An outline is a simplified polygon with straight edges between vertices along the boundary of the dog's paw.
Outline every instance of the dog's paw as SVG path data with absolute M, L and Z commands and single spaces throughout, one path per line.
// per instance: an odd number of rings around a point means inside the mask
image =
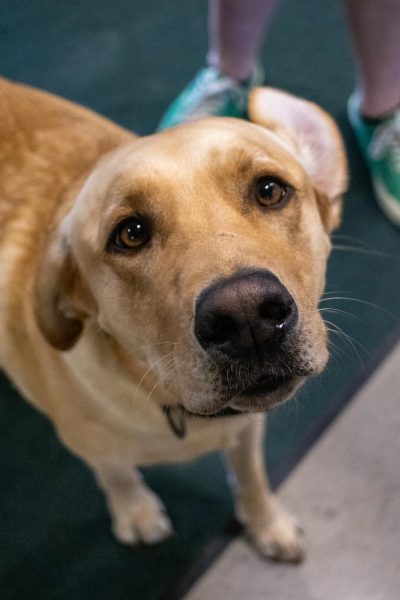
M 127 508 L 121 509 L 114 515 L 112 529 L 115 536 L 121 543 L 132 545 L 142 542 L 148 544 L 154 544 L 163 541 L 173 534 L 173 528 L 170 520 L 165 511 L 165 508 L 161 501 L 153 493 L 145 491 L 141 493 L 139 498 Z
M 295 518 L 280 505 L 274 497 L 269 518 L 261 521 L 247 524 L 246 530 L 251 540 L 259 552 L 264 556 L 273 560 L 297 563 L 301 562 L 305 556 L 305 547 L 304 532 L 296 522 Z

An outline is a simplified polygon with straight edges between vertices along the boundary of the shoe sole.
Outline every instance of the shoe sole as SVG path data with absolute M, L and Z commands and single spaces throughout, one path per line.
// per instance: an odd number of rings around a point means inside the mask
M 372 181 L 376 197 L 379 205 L 382 211 L 389 220 L 395 225 L 400 227 L 400 202 L 395 199 L 387 190 L 381 181 L 377 178 L 372 178 Z

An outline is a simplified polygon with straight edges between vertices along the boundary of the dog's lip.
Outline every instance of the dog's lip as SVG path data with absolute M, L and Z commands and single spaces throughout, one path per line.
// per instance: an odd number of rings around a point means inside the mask
M 242 391 L 239 395 L 240 397 L 247 396 L 245 397 L 254 396 L 264 396 L 275 392 L 286 385 L 293 381 L 293 376 L 288 374 L 274 375 L 269 375 L 263 374 L 254 382 L 249 386 Z
M 250 386 L 243 390 L 228 402 L 225 403 L 217 409 L 206 413 L 196 413 L 200 416 L 228 416 L 233 414 L 244 415 L 257 412 L 268 412 L 285 401 L 288 397 L 290 393 L 302 377 L 301 376 L 285 375 L 284 374 L 275 376 L 263 374 Z

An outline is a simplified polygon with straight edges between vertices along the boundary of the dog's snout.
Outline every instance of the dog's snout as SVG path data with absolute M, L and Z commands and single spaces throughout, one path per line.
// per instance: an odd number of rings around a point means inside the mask
M 242 273 L 222 280 L 206 288 L 197 301 L 195 313 L 195 334 L 202 347 L 207 350 L 217 350 L 228 356 L 241 359 L 252 359 L 255 355 L 259 356 L 267 348 L 279 347 L 289 330 L 297 323 L 298 313 L 294 299 L 274 274 L 265 270 L 258 270 L 248 273 Z

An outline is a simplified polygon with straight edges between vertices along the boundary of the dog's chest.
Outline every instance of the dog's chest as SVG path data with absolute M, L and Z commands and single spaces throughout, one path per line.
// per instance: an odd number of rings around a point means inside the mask
M 97 412 L 97 417 L 101 420 L 102 426 L 107 432 L 107 437 L 119 447 L 124 455 L 129 456 L 133 463 L 141 465 L 182 462 L 196 458 L 206 453 L 230 448 L 236 445 L 239 434 L 248 421 L 248 416 L 235 416 L 211 419 L 185 416 L 185 435 L 181 438 L 174 430 L 167 418 L 164 409 L 156 403 L 139 401 L 133 406 L 128 409 L 124 406 L 115 403 L 111 397 L 97 396 L 96 400 Z
M 150 464 L 170 462 L 181 462 L 193 459 L 206 453 L 230 448 L 236 445 L 238 436 L 247 421 L 246 417 L 227 417 L 218 419 L 187 418 L 186 423 L 186 432 L 184 438 L 179 438 L 171 428 L 166 420 L 149 423 L 148 432 L 140 431 L 131 432 L 135 442 L 135 462 L 139 464 Z

